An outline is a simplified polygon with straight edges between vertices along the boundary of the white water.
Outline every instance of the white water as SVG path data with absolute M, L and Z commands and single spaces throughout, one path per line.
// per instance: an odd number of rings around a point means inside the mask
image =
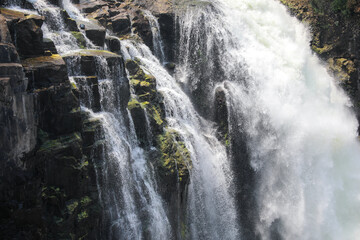
M 163 63 L 166 61 L 165 57 L 164 48 L 160 32 L 160 27 L 158 21 L 155 16 L 152 15 L 151 12 L 146 10 L 145 12 L 144 10 L 144 14 L 148 20 L 150 25 L 153 37 L 153 41 L 154 55 L 158 58 L 161 63 Z
M 142 44 L 137 44 L 131 41 L 121 41 L 122 52 L 125 59 L 140 59 L 143 68 L 157 79 L 157 90 L 163 94 L 167 119 L 169 127 L 179 132 L 183 138 L 186 146 L 190 150 L 193 166 L 191 173 L 190 184 L 188 188 L 189 193 L 187 215 L 189 238 L 194 239 L 237 239 L 239 236 L 239 231 L 236 219 L 236 214 L 233 197 L 229 193 L 231 185 L 232 174 L 229 168 L 225 149 L 216 138 L 213 125 L 200 117 L 194 109 L 190 100 L 178 85 L 176 81 L 162 66 L 156 57 L 154 57 L 148 47 Z
M 257 200 L 258 212 L 256 219 L 256 231 L 262 239 L 271 239 L 271 229 L 276 221 L 278 232 L 283 239 L 360 239 L 360 149 L 357 137 L 357 122 L 354 115 L 349 108 L 349 100 L 335 84 L 317 57 L 313 55 L 309 47 L 309 37 L 307 29 L 299 22 L 290 16 L 279 2 L 266 0 L 222 0 L 221 3 L 214 1 L 212 7 L 202 7 L 200 11 L 190 9 L 183 17 L 182 35 L 183 39 L 180 49 L 188 49 L 191 44 L 190 36 L 205 32 L 199 29 L 200 16 L 204 17 L 206 25 L 205 36 L 196 36 L 206 42 L 208 53 L 214 45 L 221 45 L 221 64 L 216 68 L 224 70 L 226 76 L 217 84 L 223 85 L 226 90 L 231 113 L 240 120 L 229 128 L 241 128 L 248 138 L 247 144 L 250 151 L 250 164 L 255 171 L 257 180 L 255 192 Z M 184 64 L 179 68 L 181 81 L 189 85 L 196 84 L 195 69 L 185 60 L 191 56 L 184 50 Z M 208 64 L 209 71 L 215 67 Z

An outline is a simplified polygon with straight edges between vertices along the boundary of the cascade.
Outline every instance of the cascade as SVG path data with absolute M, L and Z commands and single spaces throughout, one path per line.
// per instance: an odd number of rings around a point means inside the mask
M 124 40 L 122 43 L 122 52 L 125 59 L 139 59 L 145 70 L 152 74 L 157 80 L 158 90 L 163 94 L 166 112 L 166 118 L 170 128 L 179 132 L 183 138 L 187 148 L 189 149 L 193 165 L 188 192 L 187 222 L 190 239 L 237 239 L 239 236 L 239 231 L 236 219 L 236 212 L 233 199 L 231 193 L 231 185 L 232 173 L 229 167 L 225 149 L 216 138 L 212 124 L 199 116 L 193 107 L 190 100 L 178 85 L 176 81 L 164 68 L 158 60 L 145 45 Z
M 199 91 L 206 98 L 211 98 L 209 89 L 218 88 L 226 93 L 229 116 L 229 133 L 231 144 L 230 150 L 232 165 L 239 174 L 235 179 L 238 189 L 238 200 L 244 202 L 245 209 L 240 207 L 241 226 L 246 237 L 253 240 L 256 234 L 261 239 L 358 239 L 360 216 L 356 209 L 360 207 L 358 182 L 360 148 L 356 133 L 357 122 L 351 108 L 349 100 L 336 84 L 317 57 L 313 54 L 308 46 L 309 39 L 307 29 L 294 18 L 289 16 L 284 6 L 275 1 L 255 0 L 224 0 L 205 2 L 201 5 L 189 7 L 185 13 L 180 16 L 181 38 L 180 45 L 181 65 L 178 69 L 178 79 L 190 89 L 195 100 Z M 218 72 L 222 77 L 208 77 L 204 69 L 211 73 Z M 203 81 L 207 81 L 205 91 Z M 198 53 L 194 60 L 193 52 Z
M 107 32 L 106 40 L 119 41 L 120 50 L 115 53 L 108 51 L 110 46 L 97 46 L 87 38 L 85 30 L 78 32 L 87 43 L 81 46 L 61 14 L 67 14 L 78 23 L 97 24 L 83 16 L 70 0 L 62 0 L 62 9 L 43 0 L 28 0 L 46 20 L 42 28 L 45 36 L 51 39 L 67 65 L 69 80 L 78 93 L 82 112 L 93 122 L 99 122 L 89 160 L 93 164 L 102 213 L 99 229 L 101 239 L 277 239 L 336 239 L 353 240 L 360 236 L 360 177 L 360 148 L 357 132 L 358 125 L 349 99 L 326 70 L 325 66 L 310 50 L 308 29 L 289 14 L 279 2 L 266 0 L 216 0 L 184 2 L 176 12 L 178 39 L 176 67 L 173 73 L 164 66 L 170 57 L 166 56 L 157 18 L 149 11 L 142 11 L 148 20 L 153 39 L 151 49 L 136 38 L 121 40 Z M 185 155 L 190 161 L 178 162 L 174 158 L 176 181 L 174 187 L 161 183 L 157 166 L 159 148 L 158 139 L 167 135 L 175 146 L 186 151 L 177 150 L 176 154 Z M 151 93 L 137 94 L 135 84 L 152 85 L 163 115 L 147 101 L 138 101 Z M 144 115 L 139 134 L 139 122 L 131 108 L 133 103 Z M 154 129 L 151 108 L 145 106 L 152 106 L 163 130 Z M 179 168 L 182 163 L 188 171 L 189 179 L 183 180 Z M 142 82 L 134 77 L 140 73 L 149 81 Z M 135 75 L 131 73 L 131 64 L 138 68 Z M 22 8 L 23 12 L 34 13 Z

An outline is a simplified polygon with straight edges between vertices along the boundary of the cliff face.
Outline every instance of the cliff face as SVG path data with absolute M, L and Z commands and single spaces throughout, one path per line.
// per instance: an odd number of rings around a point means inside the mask
M 352 100 L 358 120 L 360 119 L 360 95 L 359 76 L 360 65 L 359 61 L 360 57 L 360 2 L 353 0 L 280 0 L 284 5 L 288 7 L 290 12 L 300 20 L 310 25 L 312 39 L 310 43 L 312 49 L 317 54 L 327 63 L 329 71 L 338 81 L 339 85 L 345 90 Z
M 113 53 L 102 51 L 85 51 L 76 55 L 60 56 L 51 40 L 43 37 L 42 25 L 49 16 L 44 12 L 39 15 L 7 9 L 7 3 L 14 3 L 6 0 L 0 11 L 0 170 L 0 232 L 3 239 L 101 239 L 106 221 L 103 207 L 99 198 L 99 179 L 95 170 L 103 163 L 98 163 L 103 147 L 101 141 L 103 131 L 99 121 L 80 109 L 80 99 L 84 99 L 88 93 L 77 87 L 69 81 L 69 76 L 77 77 L 71 66 L 71 61 L 80 57 L 79 67 L 82 76 L 91 88 L 93 101 L 82 103 L 96 112 L 100 110 L 99 82 L 95 75 L 95 58 L 100 55 L 105 57 L 111 69 L 116 65 L 121 67 L 122 74 L 125 74 L 125 64 L 121 58 L 119 41 L 113 38 L 105 38 L 105 30 L 109 30 L 121 39 L 134 38 L 143 42 L 153 49 L 152 34 L 150 23 L 142 10 L 149 9 L 158 17 L 167 57 L 172 60 L 174 50 L 174 16 L 168 1 L 77 1 L 71 1 L 89 18 L 93 19 L 99 24 L 94 27 L 86 24 L 84 35 L 99 47 L 104 47 L 105 42 Z M 142 127 L 145 113 L 151 120 L 153 142 L 160 151 L 154 155 L 154 159 L 158 159 L 159 178 L 166 180 L 162 193 L 169 201 L 177 201 L 176 184 L 179 172 L 183 189 L 187 183 L 189 172 L 184 163 L 178 170 L 169 156 L 174 156 L 180 163 L 188 153 L 175 132 L 167 132 L 163 112 L 161 97 L 156 91 L 156 80 L 151 76 L 145 75 L 136 62 L 127 62 L 126 66 L 133 78 L 118 89 L 124 111 L 128 108 L 133 116 L 138 138 L 142 142 Z M 60 14 L 66 24 L 66 29 L 75 36 L 81 48 L 85 48 L 86 42 L 80 31 L 81 22 L 76 22 L 63 10 Z M 20 0 L 17 5 L 28 9 L 35 10 L 29 2 Z M 137 99 L 129 99 L 130 92 L 129 83 L 136 91 Z M 61 7 L 61 1 L 49 1 Z M 148 98 L 140 99 L 147 94 Z M 132 72 L 134 66 L 137 70 Z
M 76 92 L 72 87 L 68 78 L 66 65 L 61 56 L 57 54 L 53 42 L 43 38 L 42 25 L 45 17 L 37 15 L 31 15 L 2 8 L 0 16 L 0 47 L 1 51 L 0 64 L 0 98 L 1 120 L 0 162 L 1 166 L 0 205 L 1 218 L 0 223 L 0 230 L 3 239 L 23 239 L 58 238 L 72 235 L 78 237 L 90 234 L 98 224 L 99 218 L 99 209 L 93 165 L 89 161 L 87 150 L 93 143 L 89 132 L 94 131 L 93 127 L 88 116 L 80 111 L 80 105 Z

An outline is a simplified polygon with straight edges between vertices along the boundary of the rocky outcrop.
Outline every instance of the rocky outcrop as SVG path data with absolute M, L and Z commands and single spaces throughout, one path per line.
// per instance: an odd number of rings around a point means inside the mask
M 338 1 L 334 0 L 307 0 L 303 1 L 295 0 L 281 0 L 282 3 L 288 7 L 290 12 L 302 21 L 306 22 L 310 25 L 312 39 L 310 43 L 311 47 L 315 53 L 319 55 L 323 60 L 327 62 L 329 71 L 352 99 L 353 104 L 359 120 L 360 120 L 360 107 L 359 103 L 360 97 L 359 85 L 360 55 L 359 49 L 360 35 L 360 5 L 357 1 L 351 0 Z

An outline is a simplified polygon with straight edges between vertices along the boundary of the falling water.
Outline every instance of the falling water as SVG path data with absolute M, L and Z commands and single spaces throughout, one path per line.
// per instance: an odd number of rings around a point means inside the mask
M 144 69 L 155 77 L 157 81 L 157 89 L 164 96 L 164 100 L 166 112 L 166 118 L 168 122 L 169 128 L 174 129 L 180 133 L 184 140 L 186 146 L 190 151 L 193 164 L 188 195 L 187 223 L 189 234 L 188 238 L 193 239 L 237 239 L 239 236 L 239 230 L 237 226 L 235 206 L 230 191 L 232 174 L 229 168 L 225 148 L 220 143 L 215 136 L 213 125 L 199 116 L 195 110 L 190 100 L 178 85 L 176 81 L 164 68 L 158 60 L 145 45 L 136 43 L 131 41 L 122 41 L 122 52 L 125 59 L 139 59 Z
M 255 227 L 251 230 L 262 239 L 358 239 L 360 224 L 360 191 L 359 187 L 360 151 L 356 133 L 358 123 L 350 109 L 349 100 L 337 86 L 322 64 L 309 48 L 309 35 L 306 28 L 294 18 L 290 17 L 285 8 L 278 1 L 258 0 L 224 0 L 207 2 L 198 7 L 190 7 L 181 17 L 181 65 L 178 69 L 179 79 L 191 89 L 195 89 L 206 73 L 198 71 L 205 68 L 209 72 L 221 72 L 221 78 L 210 78 L 208 85 L 213 88 L 220 86 L 225 90 L 231 116 L 230 131 L 241 132 L 246 140 L 246 148 L 248 152 L 248 163 L 255 177 L 252 193 L 256 199 Z M 208 59 L 200 64 L 190 64 L 193 58 L 191 50 L 198 48 L 197 60 Z M 219 51 L 219 60 L 212 52 Z M 242 160 L 235 155 L 234 163 Z M 197 39 L 203 40 L 198 44 Z
M 162 42 L 160 31 L 160 27 L 158 22 L 155 16 L 152 15 L 151 12 L 146 10 L 145 12 L 144 10 L 144 14 L 148 20 L 150 25 L 153 37 L 153 41 L 154 55 L 158 58 L 161 63 L 163 63 L 166 61 L 164 51 L 163 40 Z

